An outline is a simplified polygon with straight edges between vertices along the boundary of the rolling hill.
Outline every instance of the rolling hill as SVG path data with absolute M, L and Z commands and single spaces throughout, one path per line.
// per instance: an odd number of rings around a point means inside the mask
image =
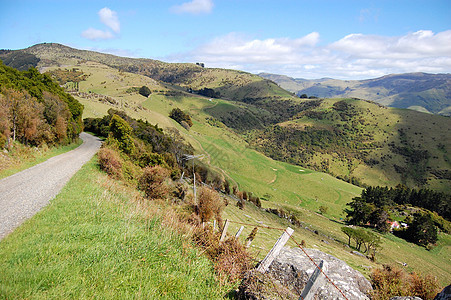
M 366 86 L 366 93 L 384 87 L 384 93 L 423 91 L 433 87 L 449 85 L 448 75 L 409 74 L 388 76 L 374 80 L 345 82 L 323 79 L 311 86 L 312 82 L 271 75 L 271 80 L 240 71 L 205 68 L 198 64 L 174 64 L 148 59 L 134 59 L 72 48 L 57 44 L 39 44 L 22 50 L 3 51 L 0 55 L 4 61 L 13 61 L 27 66 L 34 62 L 41 71 L 48 72 L 69 90 L 88 107 L 87 116 L 105 114 L 109 107 L 132 110 L 132 115 L 139 118 L 151 115 L 161 124 L 168 126 L 172 123 L 167 120 L 168 105 L 163 114 L 153 107 L 155 101 L 177 100 L 202 98 L 215 105 L 200 106 L 192 104 L 185 108 L 192 114 L 200 109 L 207 115 L 209 123 L 239 132 L 239 139 L 244 138 L 249 146 L 277 160 L 299 165 L 331 174 L 346 181 L 361 185 L 384 185 L 393 186 L 400 184 L 449 192 L 451 184 L 449 151 L 451 151 L 450 118 L 407 110 L 387 108 L 375 102 L 343 98 L 333 100 L 323 99 L 301 99 L 277 86 L 272 80 L 279 78 L 292 84 L 303 84 L 311 89 L 333 84 L 344 91 L 344 85 Z M 149 86 L 151 93 L 148 100 L 132 90 L 143 85 Z M 203 89 L 210 89 L 223 100 L 202 97 L 199 93 Z M 360 92 L 354 96 L 366 97 Z M 194 119 L 194 123 L 207 121 Z M 353 89 L 347 88 L 350 95 Z
M 357 98 L 369 100 L 391 107 L 402 108 L 408 108 L 420 111 L 427 112 L 449 116 L 451 115 L 451 74 L 437 74 L 417 73 L 397 74 L 387 75 L 379 78 L 364 80 L 339 80 L 327 78 L 315 80 L 297 79 L 282 75 L 261 73 L 260 76 L 275 82 L 283 88 L 300 95 L 305 94 L 309 96 L 316 96 L 322 98 L 344 97 L 349 98 Z

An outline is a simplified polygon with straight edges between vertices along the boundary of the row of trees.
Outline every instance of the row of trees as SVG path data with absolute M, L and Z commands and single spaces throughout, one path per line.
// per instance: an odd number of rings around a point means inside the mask
M 362 246 L 366 248 L 362 252 L 369 254 L 374 261 L 377 249 L 380 247 L 381 242 L 379 237 L 374 233 L 370 231 L 361 228 L 345 227 L 341 227 L 341 231 L 348 236 L 348 245 L 351 246 L 351 240 L 354 240 L 355 244 L 355 248 L 359 251 L 361 251 Z
M 409 205 L 424 208 L 435 212 L 449 221 L 451 220 L 451 195 L 441 192 L 437 192 L 427 189 L 412 189 L 398 184 L 395 188 L 381 187 L 369 187 L 362 191 L 360 198 L 364 203 L 371 204 L 378 207 L 401 205 Z
M 408 226 L 394 233 L 414 243 L 425 246 L 435 243 L 438 237 L 437 233 L 439 228 L 445 232 L 449 232 L 451 227 L 450 222 L 437 214 L 437 210 L 449 218 L 449 196 L 445 194 L 435 192 L 428 190 L 415 190 L 400 186 L 395 188 L 379 187 L 369 187 L 362 191 L 361 197 L 355 197 L 351 202 L 347 204 L 350 208 L 345 210 L 348 224 L 363 226 L 370 226 L 375 228 L 382 233 L 388 232 L 391 228 L 389 222 L 392 220 L 389 212 L 395 208 L 402 211 L 402 205 L 418 206 L 422 208 L 412 208 L 413 214 L 408 210 L 404 209 L 403 215 L 407 215 L 404 221 Z M 430 211 L 424 208 L 431 207 L 435 212 Z M 435 200 L 435 207 L 431 206 Z

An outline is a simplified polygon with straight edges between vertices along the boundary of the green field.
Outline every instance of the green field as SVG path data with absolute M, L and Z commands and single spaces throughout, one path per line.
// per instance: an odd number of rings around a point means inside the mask
M 155 87 L 151 96 L 147 99 L 139 95 L 128 95 L 121 86 L 121 79 L 98 86 L 102 82 L 117 72 L 113 69 L 79 64 L 75 66 L 92 75 L 79 86 L 82 93 L 91 89 L 103 94 L 119 99 L 118 103 L 128 103 L 128 106 L 103 103 L 95 99 L 77 97 L 85 107 L 85 116 L 101 116 L 110 108 L 123 109 L 132 117 L 145 119 L 166 129 L 176 128 L 195 149 L 198 154 L 205 154 L 203 161 L 211 166 L 243 190 L 249 191 L 263 199 L 262 203 L 263 207 L 280 208 L 294 212 L 309 230 L 296 227 L 295 236 L 298 241 L 305 240 L 308 247 L 317 248 L 341 258 L 368 276 L 368 266 L 376 266 L 367 259 L 351 254 L 351 250 L 343 245 L 348 239 L 339 229 L 344 225 L 342 221 L 345 205 L 361 192 L 361 188 L 339 180 L 327 174 L 273 160 L 252 149 L 242 136 L 227 128 L 219 121 L 209 119 L 208 109 L 232 110 L 241 104 L 235 102 L 201 97 L 180 91 L 175 97 L 156 91 L 165 87 Z M 449 236 L 441 234 L 437 245 L 431 252 L 388 234 L 383 236 L 382 250 L 377 255 L 378 263 L 407 264 L 406 270 L 436 275 L 442 284 L 448 284 L 451 280 L 451 266 L 449 262 L 451 255 L 451 242 Z M 290 224 L 270 214 L 262 211 L 248 204 L 244 211 L 239 210 L 232 204 L 225 210 L 225 217 L 238 221 L 254 224 L 259 222 L 276 227 L 284 227 Z M 253 244 L 253 248 L 260 257 L 271 247 L 279 233 L 262 230 Z M 178 107 L 190 114 L 194 124 L 189 132 L 167 116 L 174 107 Z M 414 118 L 418 115 L 402 110 L 389 110 L 381 108 L 380 115 L 388 133 L 391 118 Z M 120 76 L 127 78 L 137 78 L 139 85 L 129 81 L 123 86 L 139 86 L 149 78 L 123 72 Z M 379 172 L 357 168 L 354 172 L 366 172 L 375 177 L 380 176 Z M 317 212 L 321 205 L 330 207 L 324 217 Z M 429 124 L 418 124 L 408 129 L 414 134 L 415 130 Z M 422 137 L 425 142 L 439 138 L 433 135 Z M 229 231 L 236 231 L 240 226 L 235 223 Z M 253 229 L 246 226 L 243 238 Z M 388 138 L 383 131 L 377 139 Z M 363 108 L 369 104 L 365 102 L 361 104 Z M 319 236 L 311 231 L 318 230 Z

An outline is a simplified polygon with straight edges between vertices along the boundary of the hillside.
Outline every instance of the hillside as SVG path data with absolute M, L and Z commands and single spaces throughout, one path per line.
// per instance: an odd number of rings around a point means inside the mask
M 171 109 L 167 108 L 164 114 L 158 113 L 154 106 L 156 101 L 165 104 L 167 99 L 175 99 L 179 102 L 188 99 L 193 101 L 199 97 L 208 100 L 212 105 L 203 106 L 191 105 L 187 107 L 191 114 L 202 108 L 209 117 L 208 122 L 235 130 L 253 148 L 275 159 L 329 173 L 344 180 L 357 184 L 394 186 L 401 183 L 411 187 L 423 187 L 449 192 L 451 180 L 449 154 L 451 150 L 450 137 L 450 119 L 409 110 L 387 109 L 370 101 L 361 101 L 343 98 L 335 100 L 301 99 L 280 88 L 271 81 L 248 73 L 238 71 L 206 68 L 196 64 L 173 64 L 147 59 L 134 59 L 75 49 L 57 44 L 39 44 L 26 49 L 3 53 L 23 57 L 25 65 L 32 55 L 41 71 L 47 71 L 89 108 L 84 116 L 102 116 L 111 107 L 122 109 L 129 108 L 133 117 L 146 118 L 150 115 L 164 126 L 171 126 L 166 117 Z M 333 82 L 343 90 L 345 83 L 365 85 L 373 89 L 383 85 L 387 94 L 389 89 L 406 92 L 413 90 L 419 91 L 437 85 L 436 81 L 412 87 L 410 83 L 411 78 L 430 77 L 426 74 L 407 74 L 403 76 L 388 76 L 378 79 L 359 82 L 340 82 L 329 79 L 318 80 L 315 84 L 319 87 Z M 151 93 L 148 99 L 131 90 L 142 85 L 149 86 Z M 269 75 L 272 80 L 281 78 L 288 83 L 310 85 L 310 81 L 296 80 L 281 76 Z M 203 89 L 209 89 L 223 100 L 219 101 L 197 95 Z M 447 86 L 447 77 L 443 74 L 442 85 Z M 194 123 L 206 121 L 194 119 Z
M 306 140 L 293 148 L 301 151 L 312 147 L 319 154 L 308 160 L 319 169 L 326 164 L 320 162 L 329 159 L 329 173 L 349 175 L 349 166 L 358 166 L 365 158 L 359 151 L 368 152 L 368 160 L 374 163 L 371 158 L 380 161 L 374 168 L 355 168 L 351 174 L 378 184 L 396 184 L 400 177 L 393 167 L 384 175 L 384 168 L 394 164 L 410 166 L 410 152 L 423 154 L 423 148 L 439 158 L 428 159 L 426 165 L 449 173 L 449 137 L 447 118 L 403 110 L 384 108 L 374 103 L 351 99 L 307 100 L 296 98 L 267 81 L 255 79 L 260 89 L 252 90 L 250 85 L 240 88 L 238 81 L 226 89 L 237 101 L 226 98 L 216 99 L 189 92 L 183 83 L 177 85 L 113 67 L 102 62 L 70 57 L 80 55 L 62 47 L 68 51 L 65 55 L 41 54 L 38 67 L 58 81 L 78 100 L 84 105 L 83 117 L 103 117 L 110 108 L 124 110 L 129 116 L 156 124 L 172 137 L 182 137 L 193 146 L 196 154 L 205 154 L 199 163 L 207 165 L 242 191 L 248 191 L 261 198 L 262 208 L 282 210 L 300 220 L 300 227 L 296 226 L 295 236 L 298 241 L 304 240 L 308 247 L 318 248 L 348 262 L 351 266 L 368 275 L 370 270 L 365 266 L 378 266 L 366 258 L 355 255 L 345 245 L 348 238 L 341 232 L 346 204 L 361 193 L 362 189 L 325 173 L 305 168 L 296 164 L 274 160 L 262 154 L 265 145 L 288 155 L 279 159 L 289 161 L 292 147 L 289 142 L 298 142 L 293 137 L 302 136 L 303 132 L 318 131 L 316 140 Z M 439 241 L 432 251 L 409 243 L 391 234 L 381 235 L 382 247 L 378 256 L 378 263 L 407 262 L 406 270 L 436 274 L 444 284 L 451 278 L 451 271 L 447 262 L 450 256 L 449 236 L 441 232 Z M 249 204 L 241 211 L 231 199 L 223 217 L 239 222 L 268 225 L 274 227 L 295 226 L 287 220 Z M 265 255 L 279 235 L 278 231 L 262 229 L 257 236 L 252 252 L 258 257 Z M 173 108 L 180 108 L 190 115 L 193 125 L 189 130 L 168 117 Z M 253 75 L 235 71 L 210 69 L 188 64 L 188 68 L 197 68 L 202 72 L 211 72 L 210 76 L 226 75 L 254 79 Z M 450 186 L 448 181 L 436 178 L 428 181 L 428 186 L 443 190 Z M 286 133 L 281 142 L 271 139 L 276 129 Z M 137 91 L 143 84 L 152 91 L 148 97 L 140 95 Z M 322 205 L 329 208 L 323 216 L 317 213 Z M 252 91 L 255 96 L 246 98 L 241 93 L 232 93 L 235 88 L 249 96 Z M 242 235 L 244 239 L 253 228 L 247 225 Z M 408 156 L 403 156 L 390 150 L 392 140 L 394 148 Z M 231 224 L 230 232 L 236 232 L 241 225 Z M 207 87 L 215 88 L 220 80 L 215 80 Z M 82 55 L 103 56 L 88 51 Z M 122 58 L 106 55 L 107 59 L 118 60 Z M 405 136 L 398 132 L 398 128 L 407 130 Z M 366 142 L 373 148 L 362 148 Z M 442 145 L 437 149 L 437 141 L 442 141 Z M 424 132 L 435 132 L 431 137 Z M 342 131 L 341 135 L 328 134 Z M 421 133 L 424 140 L 416 138 Z
M 232 70 L 205 68 L 197 64 L 183 63 L 167 63 L 150 59 L 139 59 L 122 57 L 90 51 L 74 49 L 60 44 L 44 43 L 20 50 L 0 52 L 0 59 L 15 64 L 15 67 L 25 67 L 33 64 L 41 68 L 48 66 L 60 65 L 64 63 L 73 63 L 79 61 L 88 61 L 100 63 L 124 71 L 144 75 L 162 82 L 196 90 L 203 88 L 211 88 L 220 93 L 221 97 L 233 100 L 252 99 L 272 97 L 278 97 L 291 98 L 292 94 L 282 89 L 272 82 L 253 74 Z M 19 64 L 17 57 L 22 58 Z
M 273 74 L 262 73 L 258 75 L 276 82 L 283 88 L 300 95 L 305 94 L 309 96 L 316 96 L 322 98 L 344 97 L 347 98 L 357 98 L 374 101 L 387 106 L 399 108 L 408 108 L 416 110 L 449 116 L 451 115 L 451 74 L 436 74 L 418 73 L 396 74 L 389 75 L 378 78 L 365 80 L 339 80 L 327 78 L 315 80 L 297 79 L 286 76 Z

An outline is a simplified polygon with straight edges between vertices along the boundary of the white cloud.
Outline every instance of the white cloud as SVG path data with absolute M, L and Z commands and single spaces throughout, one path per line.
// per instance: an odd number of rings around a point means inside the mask
M 170 11 L 174 13 L 181 14 L 186 13 L 193 14 L 210 13 L 212 10 L 214 5 L 213 4 L 212 0 L 191 0 L 193 1 L 183 3 L 179 5 L 176 5 L 170 8 Z
M 319 45 L 320 35 L 316 31 L 296 39 L 285 38 L 253 39 L 238 33 L 232 33 L 214 39 L 191 52 L 178 56 L 177 61 L 202 61 L 209 67 L 234 68 L 256 73 L 263 71 L 290 75 L 288 76 L 309 78 L 332 77 L 346 79 L 358 79 L 375 77 L 391 73 L 423 72 L 442 73 L 451 73 L 451 30 L 435 33 L 431 31 L 423 30 L 396 37 L 358 34 L 350 34 L 335 42 L 325 45 Z
M 116 33 L 120 33 L 120 23 L 117 16 L 117 13 L 106 7 L 104 7 L 98 12 L 101 22 L 110 28 Z
M 88 30 L 83 31 L 81 35 L 86 38 L 90 40 L 101 40 L 110 39 L 114 38 L 114 36 L 111 32 L 107 31 L 104 31 L 92 28 L 86 29 Z
M 106 7 L 105 7 L 97 11 L 101 22 L 112 30 L 117 34 L 120 32 L 120 23 L 116 12 Z M 82 36 L 90 40 L 103 40 L 116 38 L 116 35 L 107 30 L 102 30 L 96 29 L 92 27 L 82 32 Z

